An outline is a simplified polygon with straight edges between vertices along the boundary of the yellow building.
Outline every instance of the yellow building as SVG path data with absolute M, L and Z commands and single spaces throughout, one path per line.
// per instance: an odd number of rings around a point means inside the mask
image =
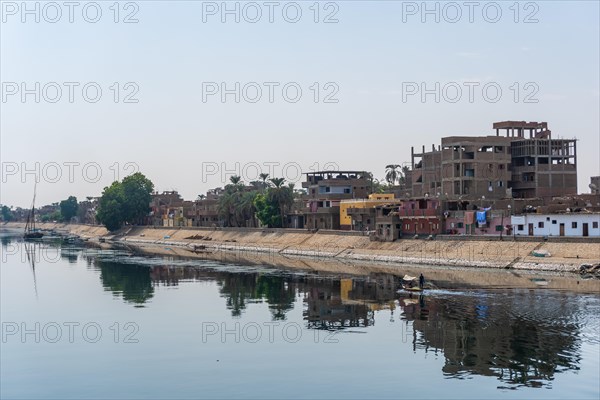
M 363 230 L 368 224 L 370 229 L 374 229 L 375 225 L 374 217 L 370 223 L 366 221 L 361 221 L 360 227 L 356 222 L 353 224 L 352 218 L 348 213 L 348 208 L 358 208 L 371 209 L 379 205 L 386 204 L 395 199 L 394 194 L 390 193 L 385 194 L 370 194 L 367 199 L 362 199 L 342 200 L 340 203 L 340 228 L 343 230 Z

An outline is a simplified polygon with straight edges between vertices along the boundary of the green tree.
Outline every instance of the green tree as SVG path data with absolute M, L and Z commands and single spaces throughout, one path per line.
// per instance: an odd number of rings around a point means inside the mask
M 61 221 L 63 220 L 63 216 L 59 210 L 58 210 L 51 213 L 41 216 L 40 219 L 42 222 Z
M 125 202 L 122 185 L 119 181 L 115 181 L 110 186 L 105 188 L 99 201 L 97 213 L 97 219 L 100 223 L 104 224 L 109 231 L 114 231 L 120 229 L 125 221 L 123 211 L 123 206 Z
M 154 184 L 141 173 L 137 172 L 124 178 L 122 182 L 122 188 L 125 202 L 124 205 L 124 216 L 125 221 L 134 224 L 142 224 L 144 219 L 148 214 L 150 210 L 150 203 L 152 199 L 152 193 L 154 189 Z
M 78 211 L 78 202 L 76 196 L 69 196 L 68 199 L 64 200 L 60 202 L 60 213 L 64 221 L 68 223 L 70 222 L 72 218 L 76 216 Z
M 279 210 L 277 203 L 273 201 L 268 198 L 267 194 L 257 194 L 254 200 L 254 204 L 256 211 L 257 218 L 261 221 L 262 224 L 270 228 L 278 227 L 280 223 Z
M 1 209 L 2 220 L 5 222 L 11 221 L 13 219 L 13 215 L 11 210 L 8 206 L 4 205 L 3 205 Z
M 285 178 L 273 178 L 269 180 L 273 186 L 267 189 L 266 193 L 256 195 L 254 201 L 254 205 L 256 209 L 256 215 L 263 225 L 270 227 L 284 227 L 284 220 L 286 209 L 288 209 L 293 205 L 294 197 L 294 185 L 290 184 L 284 186 Z
M 106 226 L 108 230 L 114 231 L 122 227 L 124 223 L 137 224 L 142 223 L 144 217 L 148 215 L 150 208 L 151 194 L 154 189 L 153 183 L 142 174 L 138 172 L 123 179 L 122 182 L 114 181 L 111 186 L 105 188 L 99 201 L 97 216 L 97 220 Z

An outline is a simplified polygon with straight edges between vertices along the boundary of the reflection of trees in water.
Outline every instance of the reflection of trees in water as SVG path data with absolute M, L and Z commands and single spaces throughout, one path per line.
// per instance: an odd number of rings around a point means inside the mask
M 400 300 L 405 304 L 403 317 L 409 321 L 413 321 L 414 336 L 413 345 L 427 350 L 431 348 L 443 350 L 446 361 L 442 370 L 446 375 L 459 378 L 469 374 L 492 376 L 510 384 L 537 387 L 547 385 L 553 378 L 555 373 L 571 369 L 579 369 L 579 357 L 578 326 L 560 318 L 565 315 L 573 315 L 578 311 L 567 296 L 559 297 L 558 302 L 533 298 L 536 294 L 491 301 L 487 298 L 468 297 L 430 298 L 423 304 L 409 300 Z
M 220 292 L 226 299 L 227 308 L 230 309 L 234 317 L 240 316 L 242 312 L 248 304 L 266 301 L 272 314 L 274 320 L 281 320 L 285 319 L 285 314 L 292 309 L 295 298 L 296 288 L 286 277 L 274 275 L 269 275 L 254 273 L 223 273 L 217 279 L 221 287 Z
M 273 320 L 284 320 L 287 312 L 293 309 L 293 305 L 296 294 L 296 285 L 291 284 L 292 282 L 288 283 L 288 278 L 282 276 L 266 275 L 259 275 L 256 287 L 256 296 L 265 299 L 273 316 Z
M 140 305 L 145 303 L 148 300 L 153 297 L 154 290 L 150 274 L 150 268 L 145 266 L 132 265 L 128 265 L 116 262 L 110 262 L 98 260 L 96 264 L 99 267 L 101 280 L 104 287 L 110 290 L 115 294 L 120 294 L 125 301 Z
M 10 236 L 1 236 L 0 239 L 0 241 L 3 247 L 5 247 L 11 244 L 12 242 L 12 237 Z
M 256 302 L 257 298 L 256 293 L 257 278 L 258 274 L 254 273 L 227 273 L 218 279 L 218 283 L 220 286 L 220 292 L 226 300 L 226 305 L 234 317 L 240 316 L 248 303 Z

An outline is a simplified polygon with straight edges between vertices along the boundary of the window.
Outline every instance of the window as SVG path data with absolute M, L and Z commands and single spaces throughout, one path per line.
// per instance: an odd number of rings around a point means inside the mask
M 595 221 L 592 223 L 592 227 L 595 229 L 599 228 L 598 227 L 598 223 L 599 222 Z
M 503 187 L 504 185 L 503 181 L 498 181 L 497 184 L 498 187 Z
M 544 222 L 540 222 L 542 221 L 538 222 L 538 228 L 544 228 Z
M 503 229 L 502 225 L 496 225 L 495 227 L 495 231 L 497 231 L 498 232 L 503 230 Z
M 573 229 L 577 228 L 577 222 L 572 222 L 572 227 Z
M 552 224 L 557 224 L 557 220 L 552 220 Z
M 518 225 L 518 227 L 517 227 L 519 231 L 522 231 L 524 229 L 524 225 Z
M 546 221 L 550 221 L 550 217 L 546 217 Z
M 464 226 L 462 222 L 458 222 L 457 225 L 458 228 L 463 228 L 463 226 Z

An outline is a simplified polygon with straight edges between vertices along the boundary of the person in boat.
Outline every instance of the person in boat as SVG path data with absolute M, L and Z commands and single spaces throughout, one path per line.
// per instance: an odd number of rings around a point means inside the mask
M 422 289 L 424 288 L 425 280 L 425 279 L 422 273 L 421 273 L 419 277 L 419 288 Z

